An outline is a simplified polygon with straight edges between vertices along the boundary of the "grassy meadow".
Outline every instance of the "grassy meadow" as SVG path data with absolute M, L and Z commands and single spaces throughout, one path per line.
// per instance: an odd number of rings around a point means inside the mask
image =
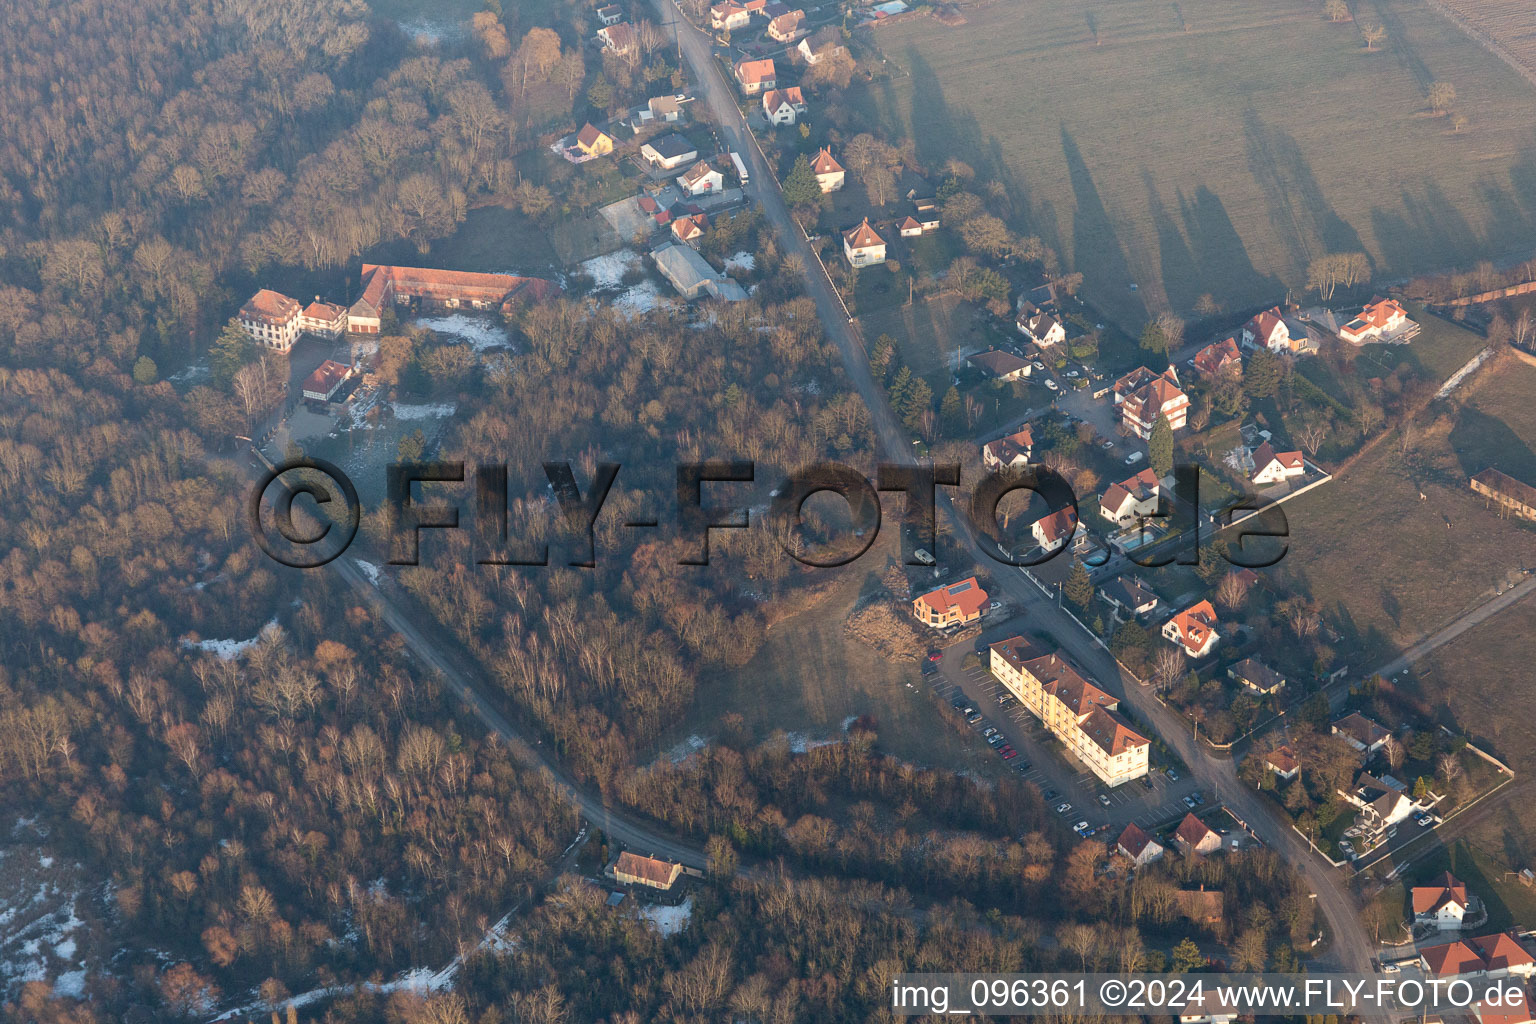
M 922 18 L 873 34 L 894 75 L 864 87 L 862 111 L 887 139 L 911 137 L 920 160 L 934 170 L 955 156 L 1008 183 L 1015 227 L 1045 237 L 1088 279 L 1088 296 L 1123 323 L 1139 325 L 1149 307 L 1188 312 L 1203 292 L 1234 309 L 1279 300 L 1287 287 L 1304 287 L 1307 260 L 1326 251 L 1366 250 L 1381 277 L 1392 278 L 1528 246 L 1536 206 L 1536 89 L 1419 0 L 1362 0 L 1352 5 L 1360 23 L 1379 22 L 1390 35 L 1376 52 L 1365 51 L 1358 24 L 1327 22 L 1313 0 L 1237 4 L 1222 0 L 1015 0 L 966 11 L 967 24 L 953 29 Z M 1468 124 L 1460 134 L 1428 111 L 1428 91 L 1435 80 L 1453 83 Z

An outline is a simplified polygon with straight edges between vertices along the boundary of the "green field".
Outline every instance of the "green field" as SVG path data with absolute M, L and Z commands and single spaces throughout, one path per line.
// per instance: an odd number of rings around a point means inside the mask
M 1088 278 L 1087 296 L 1123 323 L 1139 324 L 1150 306 L 1186 311 L 1207 291 L 1229 309 L 1281 300 L 1286 286 L 1304 287 L 1306 262 L 1324 251 L 1365 250 L 1375 260 L 1378 277 L 1395 277 L 1527 247 L 1536 212 L 1536 97 L 1527 82 L 1418 0 L 1360 0 L 1352 5 L 1359 23 L 1380 22 L 1390 34 L 1382 49 L 1365 52 L 1357 24 L 1329 24 L 1313 0 L 1243 4 L 1220 0 L 1018 0 L 965 11 L 969 24 L 952 29 L 921 18 L 873 34 L 895 73 L 864 88 L 861 107 L 870 124 L 891 141 L 910 136 L 920 161 L 934 171 L 955 156 L 1008 184 L 1015 228 L 1041 235 Z M 1469 124 L 1458 134 L 1428 110 L 1427 92 L 1434 81 L 1450 81 Z

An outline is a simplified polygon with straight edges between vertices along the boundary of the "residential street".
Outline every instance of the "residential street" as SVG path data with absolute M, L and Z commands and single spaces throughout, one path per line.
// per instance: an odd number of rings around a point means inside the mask
M 1001 588 L 1000 596 L 1025 613 L 1031 628 L 1049 633 L 1089 676 L 1112 693 L 1118 691 L 1140 719 L 1158 733 L 1186 763 L 1210 802 L 1221 802 L 1302 873 L 1319 899 L 1332 942 L 1329 958 L 1340 970 L 1371 972 L 1373 945 L 1358 918 L 1354 897 L 1338 873 L 1311 854 L 1307 845 L 1268 801 L 1239 782 L 1232 760 L 1218 757 L 1196 742 L 1190 729 L 1177 713 L 1157 703 L 1147 691 L 1124 676 L 1111 655 L 1017 569 L 994 562 L 971 532 L 967 517 L 957 514 L 948 495 L 941 493 L 938 501 L 956 524 L 957 534 L 978 566 L 991 567 L 992 586 Z M 670 0 L 652 0 L 665 23 L 672 26 L 696 84 L 729 145 L 749 161 L 757 195 L 786 252 L 799 253 L 804 260 L 807 287 L 829 336 L 838 346 L 851 381 L 868 407 L 886 458 L 912 462 L 912 439 L 897 423 L 883 390 L 874 383 L 861 343 L 855 337 L 828 280 L 788 212 L 774 175 L 751 140 L 732 91 L 712 56 L 710 39 L 683 20 Z

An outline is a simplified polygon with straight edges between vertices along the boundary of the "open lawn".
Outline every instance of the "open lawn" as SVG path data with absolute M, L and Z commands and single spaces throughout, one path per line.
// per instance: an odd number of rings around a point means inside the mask
M 1536 604 L 1528 598 L 1434 652 L 1416 666 L 1415 689 L 1427 707 L 1448 707 L 1459 727 L 1519 771 L 1536 770 L 1536 717 L 1531 714 L 1530 666 L 1536 659 Z
M 981 769 L 998 759 L 979 741 L 957 734 L 941 717 L 916 663 L 889 661 L 844 634 L 843 623 L 863 587 L 878 587 L 877 568 L 885 563 L 876 548 L 844 571 L 843 583 L 822 603 L 774 626 L 765 643 L 747 666 L 701 679 L 694 712 L 673 740 L 692 734 L 715 736 L 721 716 L 734 711 L 742 716 L 748 732 L 763 740 L 780 728 L 812 740 L 842 736 L 843 723 L 852 716 L 869 715 L 876 720 L 880 748 L 916 763 Z
M 549 275 L 560 266 L 548 232 L 516 210 L 497 205 L 473 208 L 453 235 L 433 243 L 430 265 L 451 269 L 536 275 Z
M 1513 928 L 1528 929 L 1536 918 L 1536 889 L 1528 888 L 1509 876 L 1509 872 L 1528 865 L 1522 854 L 1512 865 L 1503 846 L 1483 843 L 1479 834 L 1478 841 L 1455 840 L 1449 846 L 1441 845 L 1416 851 L 1405 880 L 1408 885 L 1428 883 L 1447 870 L 1467 884 L 1469 893 L 1483 899 L 1488 911 L 1488 921 L 1473 934 L 1486 934 Z
M 1409 303 L 1406 307 L 1410 316 L 1421 325 L 1421 333 L 1407 345 L 1367 345 L 1359 348 L 1355 361 L 1356 373 L 1363 378 L 1386 375 L 1405 362 L 1422 369 L 1436 389 L 1487 345 L 1483 337 L 1452 321 L 1429 314 L 1417 305 Z
M 1041 235 L 1087 278 L 1087 297 L 1124 324 L 1139 326 L 1150 306 L 1188 312 L 1204 292 L 1231 309 L 1277 301 L 1287 285 L 1301 289 L 1308 260 L 1325 251 L 1370 252 L 1379 276 L 1396 277 L 1528 246 L 1536 210 L 1536 90 L 1421 0 L 1359 0 L 1356 23 L 1327 23 L 1314 0 L 1237 4 L 1222 0 L 1020 0 L 965 11 L 969 24 L 951 29 L 925 18 L 881 30 L 872 37 L 894 67 L 894 77 L 865 86 L 860 104 L 871 125 L 890 141 L 912 137 L 920 160 L 934 170 L 955 156 L 1008 184 L 1015 228 Z M 1428 91 L 1435 80 L 1453 84 L 1468 123 L 1460 134 L 1428 111 Z M 1385 25 L 1389 39 L 1373 53 L 1364 51 L 1359 24 Z

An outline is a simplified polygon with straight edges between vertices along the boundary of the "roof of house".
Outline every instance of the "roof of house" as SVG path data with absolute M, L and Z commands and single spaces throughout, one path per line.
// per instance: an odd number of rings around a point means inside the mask
M 776 68 L 773 60 L 769 58 L 756 60 L 744 60 L 737 63 L 735 67 L 735 73 L 738 80 L 747 84 L 759 83 L 770 78 L 776 78 Z
M 1411 891 L 1413 912 L 1417 915 L 1437 912 L 1441 907 L 1451 903 L 1460 904 L 1464 909 L 1468 903 L 1466 885 L 1447 871 L 1430 885 L 1414 887 Z
M 1267 439 L 1253 452 L 1255 475 L 1274 462 L 1279 462 L 1284 469 L 1292 471 L 1304 468 L 1304 458 L 1300 451 L 1277 452 Z
M 599 34 L 605 38 L 612 49 L 619 52 L 626 52 L 635 48 L 638 43 L 638 38 L 633 26 L 625 21 L 600 29 Z
M 1123 396 L 1143 388 L 1148 384 L 1162 376 L 1178 384 L 1177 370 L 1171 366 L 1161 375 L 1144 366 L 1139 366 L 1117 380 L 1111 389 L 1117 394 Z
M 318 320 L 335 320 L 345 315 L 345 308 L 337 304 L 326 302 L 316 299 L 303 309 L 302 315 L 307 318 Z
M 990 645 L 989 650 L 997 653 L 1016 670 L 1020 670 L 1028 663 L 1044 657 L 1044 653 L 1030 641 L 1021 636 L 1015 636 Z
M 1187 398 L 1181 388 L 1164 376 L 1160 376 L 1123 398 L 1122 407 L 1128 413 L 1145 420 L 1145 413 L 1159 414 L 1165 408 Z
M 1078 522 L 1075 512 L 1071 507 L 1063 507 L 1037 521 L 1033 527 L 1038 530 L 1039 538 L 1043 544 L 1052 544 L 1071 536 L 1075 530 Z
M 1266 755 L 1264 762 L 1277 771 L 1288 774 L 1300 768 L 1300 762 L 1292 748 L 1288 745 L 1283 745 L 1276 748 Z
M 392 287 L 395 294 L 438 300 L 449 299 L 506 303 L 525 297 L 543 299 L 559 291 L 558 285 L 548 280 L 509 275 L 383 265 L 362 264 L 361 277 L 364 287 L 358 302 L 377 310 L 381 309 L 386 291 Z
M 676 112 L 681 109 L 681 105 L 675 96 L 668 95 L 649 98 L 647 102 L 648 109 L 654 114 L 667 114 Z
M 803 10 L 796 9 L 777 16 L 770 21 L 769 32 L 782 35 L 792 33 L 798 30 L 805 17 Z
M 305 379 L 301 387 L 302 392 L 327 395 L 350 374 L 351 368 L 347 365 L 331 360 L 326 360 Z
M 1084 678 L 1056 652 L 1022 661 L 1019 667 L 1039 681 L 1044 692 L 1055 697 L 1081 719 L 1097 707 L 1112 709 L 1117 705 L 1116 699 Z
M 1133 858 L 1139 857 L 1144 850 L 1150 845 L 1158 845 L 1150 834 L 1131 821 L 1120 835 L 1116 843 L 1117 847 Z
M 1235 338 L 1230 336 L 1211 344 L 1200 350 L 1194 357 L 1194 366 L 1196 370 L 1207 375 L 1214 375 L 1235 361 L 1240 362 L 1241 357 Z
M 1158 601 L 1157 595 L 1138 580 L 1121 574 L 1099 588 L 1101 595 L 1119 605 L 1132 609 L 1154 604 Z
M 1029 365 L 1027 361 L 1010 353 L 998 350 L 991 350 L 973 354 L 967 357 L 968 362 L 996 376 L 1000 377 L 1015 373 Z
M 1175 832 L 1175 837 L 1181 841 L 1193 847 L 1198 845 L 1208 837 L 1219 835 L 1190 811 L 1181 822 Z
M 867 217 L 857 226 L 844 232 L 843 237 L 846 245 L 851 249 L 856 250 L 885 245 L 884 239 L 870 226 Z
M 1536 963 L 1536 959 L 1526 949 L 1513 932 L 1503 932 L 1470 939 L 1472 946 L 1480 952 L 1487 963 L 1490 971 L 1506 969 Z
M 1497 469 L 1489 468 L 1474 475 L 1470 479 L 1496 493 L 1529 507 L 1536 508 L 1536 488 L 1512 477 Z
M 1209 600 L 1203 600 L 1173 616 L 1171 620 L 1175 625 L 1184 647 L 1198 649 L 1205 645 L 1210 634 L 1214 632 L 1218 623 L 1214 608 Z
M 646 142 L 646 146 L 663 159 L 672 159 L 697 152 L 696 148 L 692 142 L 677 133 L 669 133 Z
M 1505 970 L 1523 965 L 1536 964 L 1536 960 L 1524 947 L 1513 932 L 1503 932 L 1420 949 L 1420 954 L 1433 975 L 1447 976 L 1480 971 Z
M 811 162 L 812 171 L 818 175 L 836 174 L 844 172 L 844 168 L 833 158 L 828 147 L 822 147 Z
M 1332 731 L 1346 735 L 1366 746 L 1372 746 L 1386 739 L 1390 734 L 1388 730 L 1357 712 L 1352 713 L 1332 723 Z
M 1524 997 L 1516 1004 L 1507 999 L 1500 1005 L 1490 1005 L 1482 1001 L 1475 1003 L 1473 1009 L 1479 1024 L 1530 1024 L 1533 1018 L 1533 1006 L 1529 993 L 1523 993 Z
M 712 173 L 719 173 L 706 161 L 699 161 L 678 179 L 686 185 L 692 186 L 705 179 Z
M 297 301 L 279 292 L 264 288 L 257 291 L 241 308 L 241 316 L 247 316 L 285 320 L 300 312 L 300 306 Z
M 983 448 L 984 453 L 990 454 L 994 459 L 1005 464 L 1012 463 L 1016 458 L 1021 456 L 1027 461 L 1033 451 L 1033 440 L 1031 427 L 1026 424 L 1023 428 L 1014 433 L 987 443 Z
M 1130 750 L 1149 745 L 1149 740 L 1137 732 L 1126 722 L 1117 715 L 1102 707 L 1094 706 L 1080 726 L 1084 734 L 1109 756 L 1117 756 Z
M 1037 338 L 1045 336 L 1058 326 L 1058 321 L 1048 313 L 1036 308 L 1028 316 L 1022 315 L 1018 321 L 1031 335 Z
M 1406 312 L 1398 302 L 1389 298 L 1377 298 L 1365 305 L 1356 319 L 1371 327 L 1382 328 L 1395 316 L 1406 316 Z
M 1254 316 L 1244 326 L 1244 330 L 1255 335 L 1255 337 L 1267 343 L 1271 335 L 1277 326 L 1285 330 L 1288 336 L 1289 330 L 1285 325 L 1279 307 L 1275 306 Z
M 803 94 L 800 87 L 795 86 L 782 89 L 775 89 L 769 90 L 763 94 L 763 105 L 765 110 L 771 112 L 776 110 L 785 105 L 795 107 L 804 106 Z
M 972 576 L 921 595 L 916 600 L 924 603 L 940 613 L 948 612 L 951 608 L 958 608 L 964 617 L 970 617 L 978 614 L 988 601 L 988 593 L 980 587 L 976 577 Z
M 702 233 L 708 226 L 708 218 L 703 214 L 693 214 L 674 219 L 671 223 L 671 230 L 679 239 L 688 240 Z
M 578 145 L 589 148 L 596 144 L 600 138 L 607 137 L 606 133 L 597 128 L 592 123 L 586 122 L 576 137 Z
M 1420 954 L 1432 975 L 1450 976 L 1487 969 L 1482 956 L 1466 942 L 1457 941 L 1421 949 Z
M 1207 889 L 1203 884 L 1198 890 L 1180 890 L 1177 895 L 1177 901 L 1180 912 L 1195 922 L 1208 924 L 1219 922 L 1224 914 L 1224 892 L 1219 889 Z M 1206 1002 L 1201 1012 L 1208 1014 L 1218 1011 L 1212 1003 Z
M 923 225 L 911 216 L 907 216 L 899 225 L 899 230 L 905 232 L 915 230 L 921 232 Z
M 1267 690 L 1284 684 L 1285 680 L 1282 675 L 1256 659 L 1248 657 L 1231 666 L 1228 670 L 1229 675 L 1236 680 L 1249 682 L 1261 689 Z
M 1160 482 L 1155 471 L 1148 468 L 1127 479 L 1113 484 L 1107 489 L 1101 500 L 1102 507 L 1112 510 L 1119 510 L 1129 498 L 1139 502 L 1160 494 Z
M 596 13 L 602 17 L 609 17 L 613 15 L 621 13 L 621 8 L 616 4 L 611 4 L 598 9 Z
M 614 867 L 615 872 L 641 878 L 654 883 L 664 885 L 670 882 L 677 867 L 674 863 L 651 857 L 637 855 L 629 851 L 622 851 Z

